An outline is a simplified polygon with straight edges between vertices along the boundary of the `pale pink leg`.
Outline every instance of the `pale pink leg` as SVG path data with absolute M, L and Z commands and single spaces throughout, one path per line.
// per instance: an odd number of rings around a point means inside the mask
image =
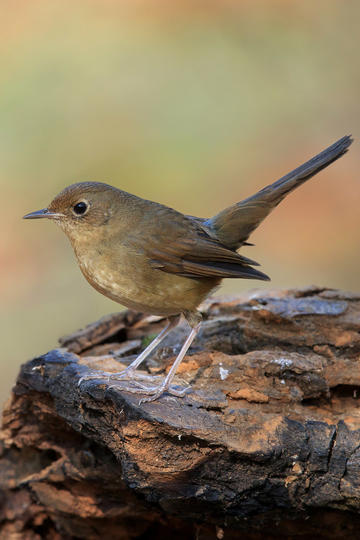
M 172 329 L 176 327 L 180 320 L 180 316 L 170 319 L 164 329 L 159 333 L 145 349 L 129 366 L 119 373 L 114 373 L 104 372 L 99 370 L 96 374 L 86 375 L 79 379 L 78 385 L 80 385 L 82 381 L 106 377 L 108 381 L 115 380 L 120 380 L 124 378 L 132 379 L 136 376 L 143 379 L 153 379 L 152 375 L 140 374 L 135 373 L 136 368 L 140 365 L 161 342 L 169 333 Z
M 171 388 L 170 385 L 180 364 L 185 356 L 194 339 L 198 333 L 201 325 L 199 322 L 191 331 L 187 339 L 183 345 L 180 351 L 169 372 L 164 380 L 162 384 L 157 387 L 148 388 L 143 386 L 142 392 L 139 388 L 134 391 L 137 393 L 143 393 L 150 395 L 140 400 L 140 404 L 144 402 L 154 401 L 159 397 L 166 391 L 177 396 L 182 397 L 186 391 L 186 389 L 181 391 Z

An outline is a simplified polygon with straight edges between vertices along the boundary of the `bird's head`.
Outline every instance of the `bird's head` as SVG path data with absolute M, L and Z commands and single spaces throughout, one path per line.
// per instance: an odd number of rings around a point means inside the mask
M 96 182 L 82 182 L 68 186 L 54 198 L 48 207 L 25 215 L 23 219 L 32 219 L 47 218 L 56 222 L 72 240 L 79 235 L 83 235 L 87 232 L 93 233 L 101 227 L 106 225 L 116 213 L 119 205 L 119 199 L 124 192 L 104 183 Z

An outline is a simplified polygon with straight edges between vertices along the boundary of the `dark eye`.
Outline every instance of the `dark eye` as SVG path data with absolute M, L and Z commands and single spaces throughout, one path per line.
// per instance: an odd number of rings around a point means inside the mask
M 88 207 L 87 203 L 82 201 L 73 206 L 73 210 L 75 214 L 79 216 L 84 214 L 87 211 Z

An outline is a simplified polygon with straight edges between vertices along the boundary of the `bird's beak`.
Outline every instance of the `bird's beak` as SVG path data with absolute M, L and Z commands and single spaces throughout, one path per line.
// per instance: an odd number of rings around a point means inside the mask
M 63 216 L 63 214 L 51 212 L 46 208 L 40 210 L 29 213 L 24 216 L 23 215 L 23 219 L 32 219 L 45 218 L 54 219 L 59 218 Z

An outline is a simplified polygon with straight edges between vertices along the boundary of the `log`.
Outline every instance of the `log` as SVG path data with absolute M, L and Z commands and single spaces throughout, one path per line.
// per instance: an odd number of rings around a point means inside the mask
M 179 370 L 176 380 L 192 385 L 184 398 L 165 395 L 155 402 L 139 404 L 139 396 L 122 390 L 122 382 L 109 384 L 103 377 L 78 383 L 80 378 L 97 370 L 120 371 L 166 323 L 162 319 L 128 311 L 111 315 L 59 341 L 62 346 L 24 364 L 3 414 L 0 462 L 1 504 L 1 539 L 117 538 L 124 539 L 181 538 L 213 539 L 315 538 L 357 538 L 360 522 L 360 294 L 313 287 L 301 290 L 256 292 L 243 297 L 210 300 L 204 307 L 205 321 L 199 336 Z M 167 371 L 188 330 L 185 321 L 155 353 L 145 366 L 149 372 L 160 376 Z

